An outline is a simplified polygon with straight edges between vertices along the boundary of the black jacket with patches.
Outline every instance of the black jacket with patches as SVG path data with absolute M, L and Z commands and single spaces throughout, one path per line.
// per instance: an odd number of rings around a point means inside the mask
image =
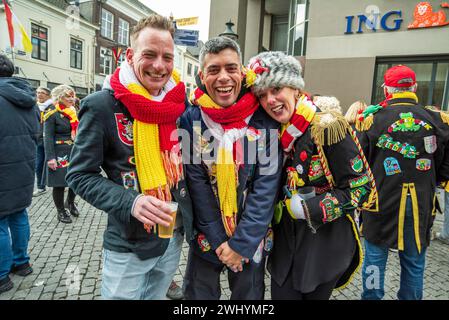
M 72 151 L 70 166 L 66 177 L 70 187 L 80 196 L 95 207 L 108 213 L 108 222 L 104 237 L 104 247 L 109 250 L 119 252 L 133 252 L 142 260 L 163 255 L 169 243 L 169 239 L 161 239 L 154 233 L 147 233 L 142 223 L 132 216 L 131 212 L 134 201 L 139 194 L 137 171 L 133 163 L 134 151 L 132 139 L 132 127 L 133 119 L 124 105 L 115 98 L 111 90 L 103 90 L 87 97 L 81 101 L 77 139 Z M 178 182 L 178 188 L 172 189 L 173 200 L 178 202 L 182 215 L 183 225 L 187 241 L 192 237 L 192 211 L 189 193 L 184 180 Z M 105 170 L 106 178 L 101 174 L 101 170 Z
M 416 243 L 418 250 L 428 246 L 430 242 L 430 229 L 433 223 L 435 211 L 435 189 L 439 182 L 449 180 L 449 152 L 448 148 L 449 132 L 449 126 L 441 120 L 447 116 L 443 113 L 425 108 L 418 104 L 417 100 L 409 98 L 396 98 L 388 101 L 387 106 L 371 116 L 370 120 L 365 120 L 364 123 L 372 121 L 372 125 L 361 132 L 361 142 L 364 148 L 368 161 L 374 174 L 379 194 L 377 204 L 369 211 L 363 211 L 363 232 L 367 240 L 380 246 L 403 250 L 403 243 L 402 228 L 405 215 L 405 203 L 407 195 L 411 195 L 413 205 Z M 397 148 L 401 144 L 408 144 L 408 149 L 414 148 L 415 152 L 401 153 L 404 148 Z
M 36 149 L 39 130 L 39 116 L 36 104 L 34 91 L 26 81 L 21 79 L 6 77 L 0 77 L 0 189 L 0 217 L 19 212 L 31 205 L 35 174 Z
M 368 173 L 359 150 L 350 132 L 351 128 L 343 117 L 321 112 L 317 112 L 306 132 L 295 141 L 293 148 L 285 160 L 282 193 L 275 213 L 274 234 L 274 246 L 268 262 L 268 268 L 273 280 L 282 287 L 291 272 L 294 290 L 304 293 L 312 292 L 320 285 L 337 279 L 336 288 L 345 286 L 359 266 L 363 257 L 358 234 L 358 230 L 353 219 L 354 209 L 366 203 L 372 191 L 371 184 L 367 179 Z M 335 119 L 331 122 L 341 127 L 341 135 L 339 140 L 332 143 L 321 142 L 323 159 L 319 157 L 317 140 L 313 133 L 323 117 Z M 285 203 L 289 196 L 304 187 L 314 187 L 316 196 L 304 201 L 306 220 L 292 218 Z M 335 185 L 330 185 L 323 168 L 327 165 Z M 289 187 L 292 173 L 298 178 L 297 187 Z M 361 180 L 359 184 L 351 188 L 351 181 Z M 355 198 L 357 188 L 364 193 Z M 328 137 L 329 128 L 324 130 L 324 137 Z M 335 217 L 329 217 L 330 213 L 334 213 Z

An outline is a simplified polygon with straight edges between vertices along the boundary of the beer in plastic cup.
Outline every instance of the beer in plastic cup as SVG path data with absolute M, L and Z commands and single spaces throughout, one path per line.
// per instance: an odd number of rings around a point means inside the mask
M 168 227 L 166 227 L 160 224 L 158 224 L 158 234 L 159 238 L 172 238 L 173 236 L 174 227 L 176 222 L 176 218 L 178 206 L 178 202 L 166 202 L 166 204 L 170 207 L 171 211 L 172 221 Z

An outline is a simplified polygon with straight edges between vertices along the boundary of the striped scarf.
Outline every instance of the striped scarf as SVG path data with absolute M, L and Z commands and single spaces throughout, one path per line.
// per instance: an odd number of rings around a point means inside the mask
M 229 107 L 225 108 L 218 105 L 205 93 L 201 89 L 197 88 L 194 93 L 194 104 L 201 108 L 202 117 L 206 125 L 214 137 L 219 142 L 218 153 L 216 162 L 217 170 L 217 184 L 219 201 L 223 224 L 227 235 L 231 237 L 234 233 L 237 223 L 237 211 L 238 213 L 237 198 L 238 166 L 236 163 L 236 157 L 238 146 L 238 141 L 246 135 L 248 124 L 253 114 L 258 109 L 258 103 L 256 97 L 250 92 L 243 95 L 236 103 Z
M 76 132 L 79 122 L 76 112 L 75 108 L 73 107 L 67 107 L 63 104 L 58 102 L 55 106 L 56 110 L 62 114 L 62 115 L 68 119 L 69 119 L 72 130 Z
M 114 97 L 123 103 L 134 119 L 133 129 L 134 149 L 138 179 L 142 193 L 154 196 L 164 201 L 171 201 L 170 189 L 178 183 L 183 177 L 180 147 L 176 134 L 176 139 L 171 140 L 171 134 L 177 130 L 176 121 L 185 110 L 185 85 L 179 81 L 179 77 L 175 71 L 172 76 L 158 97 L 152 97 L 137 79 L 131 66 L 126 61 L 115 71 L 110 80 L 111 87 L 114 91 Z
M 288 124 L 282 125 L 280 139 L 284 152 L 290 152 L 296 139 L 302 136 L 306 131 L 314 117 L 316 112 L 316 107 L 310 99 L 306 95 L 302 95 L 298 100 L 295 109 L 294 113 Z

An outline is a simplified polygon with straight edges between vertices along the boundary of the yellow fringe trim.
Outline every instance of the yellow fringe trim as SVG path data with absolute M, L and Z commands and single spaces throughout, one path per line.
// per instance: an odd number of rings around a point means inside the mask
M 323 112 L 317 113 L 311 123 L 311 134 L 315 142 L 316 143 L 322 146 L 326 143 L 326 145 L 330 145 L 335 144 L 345 139 L 347 133 L 351 128 L 345 118 L 340 114 L 336 112 L 328 111 L 330 112 Z M 325 133 L 327 134 L 325 138 Z
M 358 132 L 359 131 L 366 131 L 370 129 L 373 124 L 374 120 L 374 116 L 372 115 L 369 116 L 363 120 L 362 121 L 358 119 L 356 121 L 355 126 Z
M 439 110 L 433 106 L 425 106 L 425 109 L 435 112 L 441 113 L 440 114 L 441 118 L 444 123 L 449 125 L 449 114 L 448 112 Z
M 53 109 L 48 111 L 44 114 L 43 119 L 44 122 L 50 118 L 51 116 L 52 115 L 57 112 L 59 111 L 57 109 Z

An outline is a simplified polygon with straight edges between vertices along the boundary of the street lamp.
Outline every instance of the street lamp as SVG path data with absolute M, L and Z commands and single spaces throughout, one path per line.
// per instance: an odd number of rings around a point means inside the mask
M 238 39 L 238 34 L 235 33 L 232 29 L 232 28 L 235 24 L 230 20 L 225 24 L 226 26 L 226 30 L 222 33 L 218 35 L 220 36 L 224 36 L 229 38 L 235 41 L 239 40 Z

